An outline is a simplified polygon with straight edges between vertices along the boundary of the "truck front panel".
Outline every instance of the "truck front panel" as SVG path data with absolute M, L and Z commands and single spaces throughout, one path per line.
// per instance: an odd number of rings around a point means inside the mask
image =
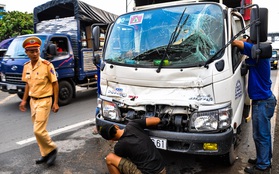
M 241 66 L 243 59 L 233 54 L 231 46 L 224 49 L 223 46 L 231 39 L 226 36 L 236 34 L 231 30 L 242 28 L 238 26 L 231 27 L 232 21 L 244 24 L 242 20 L 236 20 L 238 15 L 233 16 L 234 12 L 223 5 L 209 2 L 199 3 L 173 2 L 141 7 L 132 12 L 123 15 L 118 18 L 112 28 L 107 39 L 100 68 L 100 91 L 96 119 L 97 129 L 107 122 L 117 124 L 121 127 L 125 127 L 129 120 L 140 119 L 153 116 L 160 117 L 161 122 L 157 127 L 146 130 L 157 147 L 167 150 L 193 154 L 222 155 L 230 152 L 235 144 L 237 131 L 242 119 L 242 113 L 245 96 L 245 79 L 241 73 Z

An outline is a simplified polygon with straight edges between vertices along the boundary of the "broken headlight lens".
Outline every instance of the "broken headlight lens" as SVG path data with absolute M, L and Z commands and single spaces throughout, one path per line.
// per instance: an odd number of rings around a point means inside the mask
M 103 117 L 108 119 L 113 120 L 119 121 L 121 120 L 120 115 L 119 109 L 118 108 L 116 104 L 112 102 L 103 100 L 102 103 L 102 107 L 101 105 L 102 111 L 102 113 Z
M 203 112 L 197 112 L 192 115 L 190 123 L 190 131 L 196 131 L 200 132 L 205 131 L 214 131 L 222 129 L 225 129 L 229 127 L 231 123 L 231 109 L 229 108 L 226 108 L 218 110 Z

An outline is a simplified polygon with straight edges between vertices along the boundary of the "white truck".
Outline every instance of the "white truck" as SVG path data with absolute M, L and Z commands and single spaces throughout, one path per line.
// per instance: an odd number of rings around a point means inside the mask
M 134 11 L 119 16 L 111 27 L 107 35 L 101 60 L 97 54 L 93 59 L 99 70 L 98 106 L 96 110 L 96 121 L 97 129 L 107 123 L 117 124 L 122 128 L 130 120 L 154 116 L 161 118 L 161 123 L 156 127 L 146 130 L 157 147 L 161 149 L 178 152 L 203 155 L 221 155 L 229 165 L 234 163 L 236 157 L 235 148 L 239 142 L 240 127 L 248 115 L 250 101 L 246 93 L 246 79 L 247 69 L 245 65 L 245 56 L 241 54 L 238 49 L 231 46 L 232 40 L 241 38 L 245 34 L 245 30 L 251 26 L 250 31 L 251 38 L 258 43 L 254 45 L 253 54 L 258 58 L 263 57 L 262 52 L 269 51 L 271 46 L 259 42 L 265 42 L 267 38 L 267 9 L 260 8 L 256 5 L 250 5 L 252 11 L 250 25 L 246 26 L 243 17 L 239 11 L 249 7 L 235 8 L 229 8 L 222 3 L 189 1 L 175 1 L 136 7 Z M 93 35 L 98 35 L 98 25 L 93 30 Z M 95 40 L 95 46 L 98 46 L 98 40 Z

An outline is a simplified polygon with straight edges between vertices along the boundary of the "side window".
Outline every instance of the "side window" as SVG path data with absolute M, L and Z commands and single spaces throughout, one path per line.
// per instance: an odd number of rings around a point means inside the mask
M 106 26 L 104 27 L 101 26 L 100 35 L 100 46 L 99 50 L 102 50 L 104 45 L 106 32 L 108 32 L 106 30 Z
M 232 15 L 232 35 L 231 37 L 235 36 L 237 34 L 241 31 L 242 28 L 244 28 L 243 20 L 237 16 Z M 237 47 L 232 47 L 232 61 L 233 71 L 235 71 L 240 64 L 242 60 L 242 55 Z M 238 38 L 236 39 L 240 39 L 242 38 Z
M 99 26 L 101 27 L 100 32 L 100 39 L 99 37 L 100 41 L 100 46 L 98 50 L 96 51 L 94 51 L 94 55 L 95 55 L 99 54 L 102 59 L 102 54 L 105 41 L 106 31 L 107 33 L 106 27 L 108 26 Z
M 68 39 L 65 37 L 53 37 L 50 41 L 49 46 L 50 44 L 54 44 L 56 45 L 57 53 L 56 55 L 51 55 L 54 57 L 60 56 L 67 55 L 69 51 L 68 43 Z

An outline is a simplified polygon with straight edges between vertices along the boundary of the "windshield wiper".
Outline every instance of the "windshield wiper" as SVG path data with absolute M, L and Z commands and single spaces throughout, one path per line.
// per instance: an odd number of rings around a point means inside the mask
M 229 41 L 218 51 L 210 58 L 205 62 L 204 67 L 208 68 L 208 64 L 209 64 L 215 60 L 217 55 L 224 51 L 229 45 L 243 33 L 246 31 L 244 30 L 246 30 L 255 23 L 258 21 L 256 20 L 252 22 L 243 28 L 234 36 L 233 36 L 231 40 Z
M 181 26 L 180 24 L 183 17 L 187 8 L 186 7 L 181 15 L 176 27 L 173 33 L 172 33 L 169 41 L 163 56 L 161 60 L 157 70 L 155 71 L 158 73 L 160 73 L 161 69 L 163 65 L 163 63 L 168 52 L 170 45 L 175 42 L 180 33 L 182 28 L 186 23 L 189 17 L 189 15 L 187 16 L 183 22 L 183 23 Z
M 132 60 L 140 60 L 151 54 L 155 52 L 157 52 L 159 55 L 159 52 L 163 50 L 164 52 L 166 50 L 166 46 L 159 46 L 161 47 L 157 47 L 144 52 L 132 58 Z

